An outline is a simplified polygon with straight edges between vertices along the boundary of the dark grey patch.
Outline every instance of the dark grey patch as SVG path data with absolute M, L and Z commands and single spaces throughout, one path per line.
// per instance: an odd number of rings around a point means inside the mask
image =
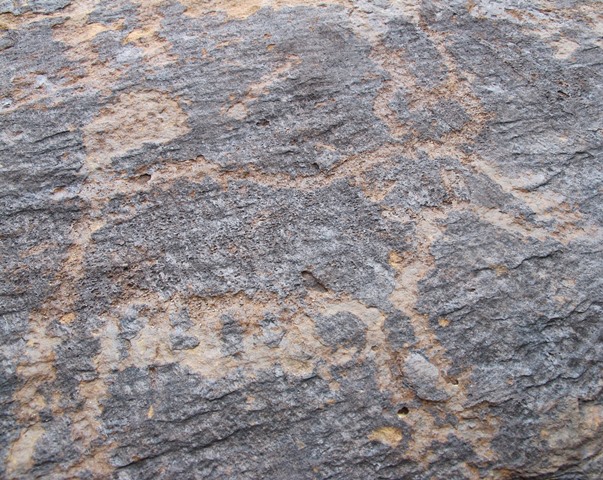
M 442 181 L 440 172 L 441 164 L 424 156 L 416 160 L 412 159 L 400 158 L 395 168 L 386 172 L 376 173 L 387 181 L 395 181 L 394 185 L 384 200 L 384 203 L 417 211 L 424 207 L 430 207 L 439 206 L 451 200 Z
M 230 315 L 222 315 L 222 326 L 221 331 L 223 350 L 225 355 L 234 355 L 242 351 L 242 343 L 244 331 L 239 321 Z
M 468 202 L 488 208 L 495 208 L 502 212 L 531 219 L 535 213 L 523 202 L 504 190 L 490 178 L 474 171 L 453 158 L 430 158 L 421 152 L 416 159 L 401 157 L 391 159 L 392 167 L 377 166 L 368 171 L 368 178 L 376 188 L 388 188 L 388 193 L 383 202 L 387 206 L 401 207 L 413 214 L 426 207 L 439 207 L 459 202 Z
M 467 393 L 470 405 L 485 402 L 501 406 L 502 431 L 498 448 L 505 451 L 505 458 L 516 458 L 517 469 L 543 467 L 544 447 L 539 454 L 533 440 L 543 426 L 552 421 L 552 416 L 544 413 L 550 403 L 567 398 L 592 398 L 598 394 L 603 351 L 601 347 L 603 306 L 603 265 L 600 254 L 588 244 L 571 243 L 571 250 L 552 241 L 544 242 L 519 236 L 480 222 L 468 215 L 457 215 L 449 219 L 446 235 L 431 248 L 437 267 L 420 284 L 419 311 L 428 314 L 439 339 L 453 363 L 455 371 L 472 370 L 471 382 Z M 521 436 L 526 442 L 504 443 L 510 435 Z M 448 326 L 439 326 L 437 319 L 444 316 L 450 321 Z M 528 445 L 533 445 L 533 456 Z
M 72 1 L 68 0 L 30 0 L 26 1 L 22 0 L 0 0 L 0 14 L 9 13 L 16 15 L 20 15 L 27 12 L 42 13 L 52 13 L 62 9 L 69 5 Z
M 554 58 L 551 47 L 507 22 L 476 22 L 458 14 L 455 27 L 438 25 L 449 30 L 449 50 L 462 69 L 472 74 L 475 78 L 472 87 L 487 111 L 493 116 L 477 140 L 474 151 L 512 179 L 533 175 L 534 181 L 528 188 L 563 197 L 572 210 L 578 208 L 589 215 L 585 220 L 601 223 L 603 216 L 600 206 L 603 175 L 600 165 L 603 153 L 600 132 L 603 127 L 603 119 L 600 114 L 603 107 L 603 51 L 599 48 L 584 48 L 577 51 L 570 62 Z
M 188 311 L 185 307 L 170 315 L 170 323 L 174 330 L 170 335 L 170 341 L 172 350 L 187 350 L 196 348 L 201 343 L 197 337 L 184 333 L 187 331 L 193 326 L 193 322 L 190 319 Z
M 83 449 L 79 448 L 72 440 L 71 435 L 71 420 L 67 417 L 57 417 L 41 424 L 45 431 L 40 440 L 36 445 L 33 458 L 34 467 L 31 470 L 31 478 L 47 478 L 52 475 L 54 469 L 57 464 L 70 464 L 74 462 L 84 454 Z
M 0 314 L 0 458 L 5 459 L 9 452 L 9 446 L 19 438 L 19 425 L 15 416 L 19 407 L 13 400 L 13 395 L 22 383 L 17 374 L 17 368 L 19 356 L 26 343 L 25 338 L 28 326 L 28 316 L 26 312 Z M 0 476 L 5 476 L 5 461 L 0 463 Z
M 136 23 L 136 7 L 130 0 L 113 0 L 109 3 L 103 3 L 98 5 L 96 9 L 89 13 L 88 20 L 91 23 L 96 23 L 111 24 L 119 21 L 123 21 L 127 30 L 130 25 Z
M 131 69 L 131 71 L 139 71 L 144 68 L 143 59 L 143 52 L 137 47 L 124 41 L 128 34 L 128 30 L 119 30 L 117 31 L 107 31 L 99 33 L 93 40 L 94 49 L 98 52 L 99 60 L 107 64 L 116 69 Z
M 148 320 L 143 316 L 139 314 L 140 306 L 138 308 L 134 307 L 130 308 L 126 314 L 120 319 L 120 331 L 119 336 L 125 339 L 130 340 L 137 336 L 139 332 L 143 329 L 146 324 Z
M 189 329 L 193 324 L 190 318 L 188 310 L 189 309 L 183 308 L 175 312 L 170 314 L 170 323 L 172 327 L 181 329 L 185 331 Z
M 470 118 L 461 105 L 457 102 L 449 100 L 441 100 L 430 106 L 425 106 L 415 109 L 410 109 L 407 101 L 404 97 L 403 92 L 399 92 L 390 106 L 396 113 L 400 122 L 415 130 L 417 134 L 412 137 L 422 140 L 430 140 L 441 141 L 443 136 L 451 133 L 460 132 L 463 128 L 470 120 Z
M 196 348 L 200 343 L 199 339 L 196 337 L 179 333 L 170 334 L 170 341 L 172 350 L 187 350 Z
M 409 473 L 418 471 L 417 466 L 405 459 L 403 453 L 376 442 L 367 441 L 368 435 L 376 428 L 395 420 L 395 413 L 388 416 L 383 413 L 387 403 L 374 383 L 374 367 L 369 364 L 356 364 L 334 370 L 332 375 L 342 384 L 338 391 L 331 391 L 327 381 L 314 375 L 304 379 L 286 378 L 279 370 L 260 372 L 254 381 L 233 374 L 216 381 L 206 381 L 177 365 L 158 366 L 154 375 L 133 367 L 110 378 L 110 398 L 105 403 L 102 417 L 107 435 L 119 445 L 112 453 L 112 462 L 121 478 L 154 478 L 163 479 L 187 476 L 211 479 L 220 478 L 282 478 L 305 479 L 311 470 L 316 478 L 369 478 L 383 471 L 390 472 L 383 478 L 404 478 Z M 146 414 L 153 404 L 154 417 L 150 420 Z
M 354 347 L 359 350 L 363 348 L 366 342 L 366 325 L 357 317 L 351 313 L 347 312 L 340 312 L 331 316 L 322 316 L 315 319 L 316 330 L 325 344 L 335 349 L 341 347 L 349 348 Z
M 572 395 L 553 401 L 517 397 L 491 409 L 496 415 L 506 419 L 492 443 L 492 447 L 501 452 L 498 463 L 515 472 L 530 472 L 529 476 L 539 480 L 554 479 L 572 480 L 576 479 L 591 480 L 600 477 L 601 456 L 596 454 L 587 458 L 582 452 L 587 451 L 597 451 L 601 441 L 598 436 L 584 438 L 577 435 L 579 425 L 568 421 L 567 413 L 577 407 L 581 410 L 590 404 L 601 405 L 602 392 L 599 388 L 596 393 L 589 398 L 577 398 Z M 541 438 L 539 433 L 544 429 L 562 434 L 568 432 L 567 436 L 552 444 Z M 560 466 L 551 463 L 551 453 L 566 458 L 565 463 Z
M 403 20 L 398 19 L 391 21 L 388 25 L 389 29 L 383 40 L 385 46 L 392 50 L 396 50 L 409 64 L 409 69 L 419 86 L 432 88 L 440 84 L 446 79 L 447 71 L 441 56 L 427 35 L 419 27 Z
M 387 336 L 387 340 L 392 349 L 401 350 L 411 345 L 415 342 L 415 338 L 412 326 L 408 317 L 399 311 L 397 311 L 387 316 L 384 326 Z
M 466 470 L 462 463 L 475 464 L 478 458 L 473 449 L 469 444 L 450 434 L 445 442 L 434 441 L 430 447 L 430 451 L 437 451 L 439 454 L 437 460 L 432 463 L 426 473 L 428 479 L 447 480 L 451 478 L 462 480 L 468 480 L 472 477 L 466 477 Z
M 120 358 L 122 360 L 128 357 L 131 344 L 131 340 L 135 338 L 145 326 L 149 322 L 147 318 L 140 314 L 140 311 L 145 307 L 140 305 L 135 305 L 128 309 L 125 315 L 119 320 L 119 332 L 117 340 L 118 341 Z
M 387 297 L 393 288 L 393 273 L 387 261 L 391 250 L 404 251 L 412 227 L 383 219 L 377 207 L 345 182 L 336 182 L 328 187 L 308 192 L 291 189 L 274 189 L 247 182 L 230 182 L 228 190 L 222 191 L 211 180 L 200 184 L 181 182 L 166 191 L 156 190 L 138 195 L 126 201 L 138 210 L 132 219 L 109 224 L 94 234 L 92 247 L 86 256 L 87 274 L 81 289 L 82 302 L 99 310 L 124 288 L 149 288 L 170 294 L 179 291 L 208 296 L 243 291 L 249 293 L 265 290 L 284 295 L 303 292 L 300 272 L 312 265 L 312 274 L 329 290 L 350 292 L 369 305 L 389 305 Z M 130 265 L 126 275 L 108 277 L 122 265 Z M 107 214 L 123 205 L 124 200 L 117 199 Z
M 261 337 L 261 341 L 271 348 L 277 348 L 285 335 L 286 332 L 283 327 L 280 323 L 278 319 L 271 315 L 267 315 L 261 320 L 260 325 L 262 333 Z
M 57 359 L 55 364 L 57 371 L 57 376 L 60 378 L 62 385 L 56 385 L 57 389 L 62 390 L 67 393 L 72 394 L 75 392 L 80 382 L 86 382 L 98 378 L 98 374 L 95 366 L 92 360 L 100 351 L 100 340 L 97 338 L 83 337 L 75 334 L 72 338 L 65 338 L 55 350 Z

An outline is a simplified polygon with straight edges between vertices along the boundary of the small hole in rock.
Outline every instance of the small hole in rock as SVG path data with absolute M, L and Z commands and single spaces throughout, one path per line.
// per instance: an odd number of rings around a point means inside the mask
M 262 119 L 257 122 L 256 121 L 256 126 L 260 126 L 264 127 L 269 125 L 270 123 L 270 121 L 266 119 Z
M 378 346 L 377 345 L 373 345 L 371 348 L 372 351 L 374 351 L 378 350 Z
M 398 417 L 401 418 L 406 416 L 409 414 L 409 410 L 408 407 L 403 407 L 399 409 L 397 413 Z
M 151 179 L 151 175 L 149 174 L 143 174 L 136 178 L 135 181 L 136 183 L 143 184 L 148 183 Z

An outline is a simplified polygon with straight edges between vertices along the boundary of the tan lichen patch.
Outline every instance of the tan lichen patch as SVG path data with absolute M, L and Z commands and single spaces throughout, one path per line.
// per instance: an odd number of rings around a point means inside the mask
M 43 384 L 52 382 L 56 378 L 55 359 L 55 348 L 60 343 L 59 339 L 47 333 L 48 320 L 42 311 L 37 311 L 30 314 L 29 328 L 26 338 L 27 340 L 25 354 L 17 367 L 17 374 L 24 380 L 23 384 L 12 397 L 19 406 L 17 417 L 20 422 L 27 425 L 39 421 L 40 406 L 46 406 L 46 400 L 40 392 L 40 388 Z
M 62 316 L 59 321 L 64 324 L 68 324 L 72 322 L 76 317 L 75 313 L 73 311 Z
M 496 264 L 489 267 L 493 270 L 494 270 L 497 276 L 504 276 L 508 274 L 509 273 L 509 269 L 505 266 L 504 265 Z
M 427 315 L 419 312 L 416 307 L 419 297 L 419 281 L 425 277 L 429 271 L 434 268 L 434 260 L 430 252 L 431 245 L 442 235 L 443 231 L 438 222 L 447 216 L 443 211 L 424 209 L 416 220 L 416 228 L 415 232 L 417 245 L 416 250 L 404 256 L 396 254 L 390 256 L 390 265 L 396 270 L 396 286 L 390 297 L 393 304 L 407 315 L 412 325 L 416 341 L 413 345 L 413 349 L 423 351 L 431 362 L 432 362 L 443 372 L 447 371 L 450 365 L 445 353 L 429 323 Z M 447 385 L 443 388 L 451 395 L 457 394 L 456 387 L 452 385 Z M 406 357 L 407 353 L 401 352 L 399 361 Z
M 153 91 L 142 91 L 120 95 L 115 103 L 106 107 L 93 121 L 84 127 L 84 141 L 87 151 L 87 162 L 90 169 L 95 169 L 109 164 L 112 158 L 142 147 L 146 143 L 164 143 L 186 134 L 190 129 L 187 124 L 187 116 L 177 102 L 164 93 Z
M 31 256 L 37 256 L 43 254 L 47 250 L 56 246 L 57 245 L 49 242 L 41 242 L 41 243 L 20 252 L 19 255 L 20 258 L 25 258 Z
M 110 455 L 115 443 L 105 437 L 101 437 L 102 426 L 100 418 L 102 411 L 101 402 L 108 396 L 107 387 L 104 379 L 106 374 L 96 363 L 97 371 L 102 372 L 98 379 L 88 382 L 81 382 L 78 388 L 78 392 L 81 400 L 80 408 L 71 413 L 71 438 L 74 443 L 89 452 L 80 458 L 77 463 L 67 470 L 66 475 L 77 476 L 80 472 L 88 470 L 102 477 L 109 477 L 113 469 L 110 462 Z
M 442 317 L 438 319 L 438 324 L 442 327 L 444 328 L 449 326 L 450 324 L 450 320 L 444 317 Z
M 76 2 L 72 2 L 64 9 L 54 14 L 65 20 L 53 27 L 53 38 L 68 47 L 65 54 L 69 59 L 74 61 L 73 66 L 66 67 L 62 72 L 62 76 L 66 81 L 65 85 L 74 88 L 79 91 L 91 90 L 99 90 L 107 94 L 111 91 L 111 87 L 117 80 L 121 74 L 120 69 L 100 59 L 97 51 L 93 48 L 92 43 L 99 34 L 108 31 L 118 31 L 124 28 L 123 19 L 108 25 L 90 22 L 89 16 L 98 6 L 101 0 L 82 0 Z
M 271 371 L 277 364 L 286 375 L 295 378 L 304 378 L 317 373 L 330 382 L 333 392 L 339 391 L 337 383 L 330 378 L 329 368 L 374 356 L 371 346 L 386 344 L 382 331 L 383 315 L 376 308 L 369 308 L 354 300 L 324 292 L 317 292 L 304 298 L 290 298 L 284 302 L 272 295 L 260 294 L 251 297 L 239 294 L 204 298 L 182 294 L 166 299 L 149 292 L 143 293 L 133 291 L 128 293 L 106 313 L 101 327 L 95 334 L 101 341 L 100 353 L 94 360 L 101 379 L 111 372 L 133 366 L 145 369 L 161 365 L 177 363 L 208 379 L 219 379 L 235 372 L 254 378 L 263 371 Z M 335 349 L 323 344 L 316 331 L 313 318 L 318 314 L 333 314 L 342 311 L 352 312 L 367 324 L 367 345 L 361 349 L 354 347 L 340 347 Z M 170 320 L 171 315 L 185 308 L 191 322 L 184 333 L 199 340 L 198 346 L 182 350 L 174 349 L 170 341 L 171 334 L 176 331 Z M 125 344 L 120 339 L 119 318 L 137 304 L 139 313 L 145 320 L 140 331 Z M 230 317 L 238 326 L 240 338 L 236 353 L 225 351 L 223 334 L 224 316 Z M 274 319 L 278 342 L 267 345 L 261 321 L 268 316 Z M 119 353 L 126 347 L 129 354 L 124 359 Z M 388 360 L 383 357 L 384 368 Z
M 214 180 L 225 190 L 229 188 L 230 182 L 244 180 L 271 187 L 311 191 L 326 187 L 336 181 L 344 179 L 354 185 L 360 187 L 368 198 L 376 202 L 382 200 L 393 186 L 392 182 L 377 184 L 367 177 L 371 170 L 378 167 L 394 167 L 394 157 L 399 150 L 395 146 L 387 144 L 373 151 L 347 156 L 321 175 L 310 177 L 293 176 L 286 173 L 267 173 L 255 164 L 242 165 L 235 169 L 221 167 L 218 163 L 211 162 L 202 156 L 184 161 L 164 161 L 140 172 L 138 177 L 126 177 L 114 172 L 96 171 L 83 186 L 80 195 L 99 204 L 94 210 L 99 210 L 102 203 L 119 193 L 129 196 L 141 191 L 147 191 L 154 188 L 169 189 L 175 181 L 182 180 L 193 182 L 200 182 L 207 178 Z M 332 148 L 323 144 L 322 148 Z
M 443 350 L 429 325 L 426 315 L 417 312 L 416 306 L 419 296 L 418 288 L 419 282 L 434 266 L 434 261 L 429 249 L 436 239 L 442 235 L 442 230 L 437 221 L 445 218 L 445 214 L 436 210 L 431 211 L 423 210 L 416 224 L 416 237 L 417 247 L 415 252 L 410 252 L 403 257 L 397 254 L 390 257 L 390 261 L 396 272 L 396 286 L 390 297 L 391 302 L 410 318 L 417 341 L 414 348 L 421 349 L 428 353 L 429 358 L 438 358 L 442 362 L 447 362 L 442 356 Z
M 117 343 L 119 330 L 114 322 L 107 322 L 107 327 L 113 326 L 111 332 L 106 329 L 98 333 L 103 343 L 103 364 L 112 364 L 115 369 L 130 366 L 147 367 L 151 365 L 161 365 L 176 362 L 207 378 L 220 379 L 232 372 L 241 371 L 252 377 L 279 364 L 287 375 L 294 377 L 307 377 L 317 368 L 321 360 L 331 365 L 344 364 L 353 359 L 356 352 L 352 349 L 342 348 L 334 352 L 319 341 L 312 319 L 291 300 L 283 305 L 275 297 L 263 295 L 253 298 L 242 295 L 226 295 L 214 298 L 180 296 L 168 302 L 152 295 L 130 297 L 121 309 L 133 304 L 146 304 L 145 314 L 148 320 L 146 324 L 136 336 L 129 341 L 129 357 L 125 360 L 119 360 L 117 353 Z M 200 340 L 199 345 L 191 349 L 174 350 L 170 343 L 170 335 L 173 331 L 169 318 L 176 304 L 187 307 L 192 324 L 185 333 Z M 241 331 L 240 345 L 236 355 L 225 352 L 222 331 L 225 314 L 237 322 Z M 266 315 L 279 319 L 281 339 L 278 345 L 268 346 L 262 341 L 262 333 L 259 324 Z
M 100 33 L 116 29 L 117 27 L 112 27 L 104 24 L 96 23 L 86 23 L 81 26 L 81 28 L 75 32 L 75 35 L 70 36 L 68 41 L 70 45 L 77 46 L 78 44 L 90 42 L 92 40 Z
M 579 44 L 569 39 L 562 38 L 552 43 L 552 45 L 555 50 L 555 57 L 561 59 L 566 59 L 572 56 L 572 55 L 580 46 Z
M 239 102 L 233 105 L 227 110 L 225 115 L 236 120 L 242 120 L 246 118 L 248 114 L 247 107 L 243 103 Z
M 483 221 L 498 228 L 505 230 L 515 235 L 526 237 L 532 237 L 542 241 L 550 239 L 554 234 L 543 228 L 538 227 L 527 221 L 523 218 L 499 211 L 499 209 L 479 207 L 472 204 L 468 209 L 477 215 Z
M 137 1 L 137 16 L 142 26 L 130 32 L 123 41 L 124 44 L 131 44 L 136 46 L 141 52 L 147 63 L 155 68 L 164 65 L 175 62 L 178 58 L 172 51 L 172 45 L 165 37 L 160 34 L 163 16 L 160 8 L 164 0 Z
M 396 447 L 399 445 L 403 438 L 402 432 L 399 428 L 390 426 L 384 426 L 386 427 L 381 427 L 373 431 L 369 436 L 369 440 L 374 440 L 389 446 L 390 447 Z
M 45 431 L 38 423 L 22 431 L 19 438 L 12 444 L 6 463 L 8 478 L 13 479 L 21 478 L 33 467 L 33 458 L 36 446 L 43 435 Z

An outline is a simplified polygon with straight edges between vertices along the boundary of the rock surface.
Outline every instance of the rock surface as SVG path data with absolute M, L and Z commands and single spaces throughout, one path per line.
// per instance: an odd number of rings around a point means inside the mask
M 406 1 L 402 0 L 179 0 L 0 1 L 0 362 L 0 478 L 233 479 L 599 479 L 603 466 L 603 5 L 595 0 Z

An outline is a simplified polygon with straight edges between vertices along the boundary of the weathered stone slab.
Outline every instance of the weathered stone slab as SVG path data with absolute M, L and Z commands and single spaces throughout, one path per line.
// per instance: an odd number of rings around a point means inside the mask
M 600 1 L 278 0 L 88 0 L 0 1 L 0 478 L 232 479 L 599 479 L 603 470 L 603 10 Z

